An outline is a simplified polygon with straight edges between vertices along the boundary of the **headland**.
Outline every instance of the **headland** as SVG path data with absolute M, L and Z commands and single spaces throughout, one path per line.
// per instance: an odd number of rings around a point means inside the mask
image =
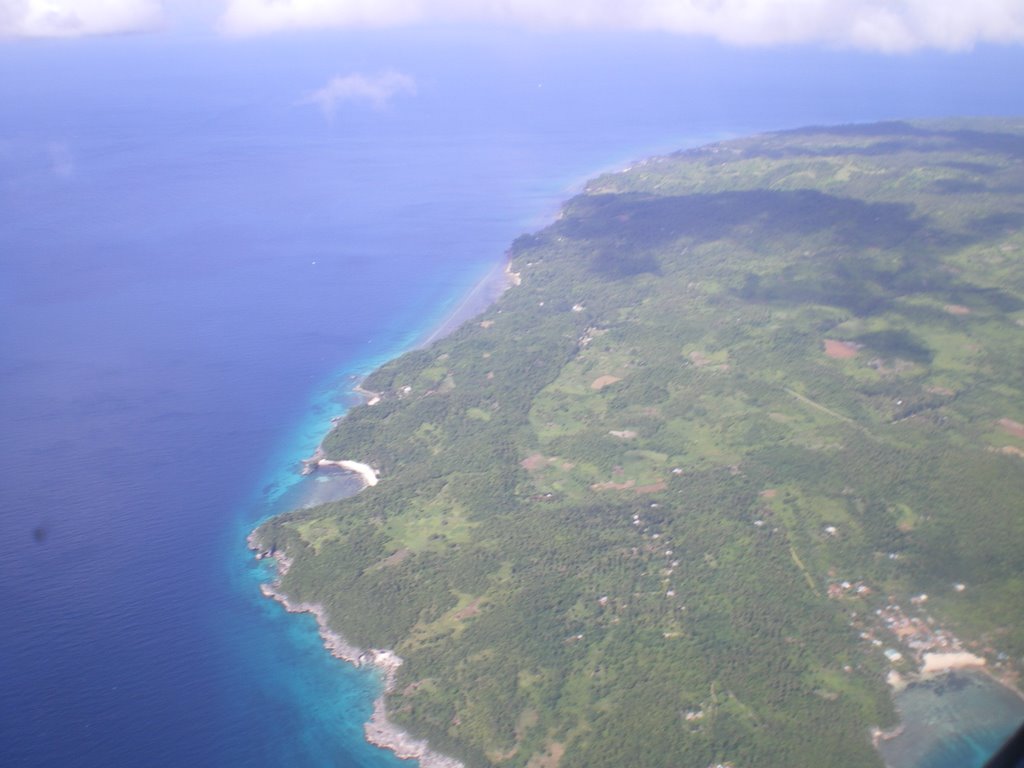
M 553 225 L 513 243 L 510 270 L 519 280 L 476 320 L 379 368 L 362 383 L 373 403 L 350 411 L 324 440 L 319 461 L 364 463 L 382 481 L 349 499 L 271 519 L 254 534 L 262 551 L 289 558 L 277 588 L 362 648 L 387 648 L 389 689 L 378 706 L 401 728 L 473 765 L 655 766 L 684 753 L 696 764 L 879 766 L 869 727 L 893 728 L 899 719 L 887 681 L 975 665 L 1009 681 L 1017 671 L 1024 642 L 1024 606 L 1014 599 L 1017 555 L 1024 547 L 1024 481 L 1014 424 L 1024 423 L 1024 381 L 1012 362 L 1024 356 L 1024 236 L 1018 223 L 1024 182 L 1024 123 L 979 120 L 817 128 L 738 140 L 647 161 L 591 181 Z

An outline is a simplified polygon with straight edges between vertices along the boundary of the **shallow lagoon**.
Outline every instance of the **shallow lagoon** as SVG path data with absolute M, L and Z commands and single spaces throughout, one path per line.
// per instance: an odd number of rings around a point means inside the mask
M 895 696 L 903 727 L 898 736 L 881 741 L 879 749 L 889 768 L 980 768 L 991 754 L 1012 734 L 1024 719 L 1024 698 L 981 672 L 959 671 L 942 675 L 926 681 L 912 683 Z

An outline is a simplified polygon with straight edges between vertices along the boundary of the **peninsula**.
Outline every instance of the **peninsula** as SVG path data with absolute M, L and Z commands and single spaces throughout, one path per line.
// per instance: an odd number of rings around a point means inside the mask
M 265 590 L 295 610 L 316 611 L 329 644 L 343 656 L 382 665 L 388 685 L 367 732 L 376 741 L 435 765 L 583 768 L 635 766 L 882 766 L 871 736 L 897 725 L 888 681 L 969 663 L 1013 684 L 1024 648 L 1024 120 L 990 119 L 812 128 L 731 141 L 652 159 L 590 181 L 550 227 L 514 241 L 508 258 L 517 282 L 478 317 L 442 339 L 382 366 L 362 384 L 375 398 L 338 421 L 315 459 L 361 473 L 367 487 L 354 497 L 274 518 L 251 534 L 253 548 L 279 558 L 279 579 Z

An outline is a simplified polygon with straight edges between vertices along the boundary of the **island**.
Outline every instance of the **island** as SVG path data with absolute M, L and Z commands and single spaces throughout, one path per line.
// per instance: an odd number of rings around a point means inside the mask
M 314 461 L 360 471 L 366 487 L 354 497 L 274 517 L 251 534 L 251 546 L 279 562 L 277 581 L 265 590 L 295 610 L 314 610 L 331 647 L 352 660 L 379 664 L 387 680 L 367 736 L 427 765 L 587 768 L 634 766 L 882 766 L 876 744 L 898 726 L 892 687 L 951 667 L 973 666 L 1014 685 L 1024 646 L 1024 120 L 974 119 L 807 128 L 734 140 L 647 160 L 590 181 L 549 227 L 517 239 L 509 251 L 510 288 L 484 312 L 448 336 L 387 363 L 360 383 L 369 401 L 338 420 Z

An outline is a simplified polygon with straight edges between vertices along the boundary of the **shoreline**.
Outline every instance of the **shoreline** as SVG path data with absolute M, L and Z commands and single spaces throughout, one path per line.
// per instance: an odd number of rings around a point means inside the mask
M 1014 673 L 1003 670 L 996 670 L 989 666 L 986 659 L 964 652 L 964 656 L 974 657 L 972 659 L 964 658 L 952 660 L 947 665 L 941 666 L 934 662 L 929 669 L 927 660 L 916 676 L 907 679 L 906 682 L 927 682 L 943 676 L 957 672 L 967 672 L 984 676 L 1011 692 L 1024 702 L 1024 691 L 1018 685 L 1019 681 Z M 950 656 L 959 654 L 940 654 Z
M 271 584 L 261 584 L 262 594 L 280 601 L 288 612 L 310 612 L 315 616 L 324 645 L 335 656 L 359 666 L 365 663 L 379 669 L 383 676 L 384 692 L 374 700 L 372 717 L 364 725 L 365 738 L 369 743 L 393 751 L 398 757 L 419 759 L 428 768 L 462 768 L 462 762 L 430 750 L 427 740 L 418 740 L 388 720 L 386 696 L 394 690 L 398 673 L 403 661 L 393 650 L 371 649 L 364 651 L 351 645 L 329 626 L 329 619 L 322 604 L 293 603 L 280 589 L 281 580 L 292 563 L 285 552 L 257 554 L 274 557 L 278 567 L 278 578 Z M 425 333 L 398 356 L 411 349 L 422 349 L 457 330 L 495 301 L 505 290 L 521 282 L 520 275 L 511 271 L 511 264 L 507 259 L 504 264 L 494 267 L 465 294 L 450 313 L 446 313 L 432 332 Z M 901 679 L 898 673 L 891 671 L 889 696 L 894 702 L 903 685 L 934 680 L 961 670 L 980 673 L 1024 699 L 1024 694 L 1013 684 L 988 667 L 985 659 L 955 647 L 953 651 L 926 653 L 918 660 L 920 667 Z M 321 467 L 336 467 L 354 472 L 363 480 L 362 488 L 379 483 L 379 477 L 370 465 L 354 461 L 328 459 L 322 451 L 323 440 L 312 457 L 303 461 L 305 475 Z M 881 743 L 905 734 L 906 724 L 899 722 L 886 730 L 874 725 L 870 730 L 872 743 L 877 752 Z M 373 406 L 381 402 L 382 394 L 361 387 L 362 379 L 351 390 L 362 397 L 364 406 Z M 499 275 L 502 283 L 500 290 L 495 289 Z M 331 419 L 335 426 L 344 416 Z
M 417 759 L 423 768 L 465 768 L 461 761 L 431 749 L 427 740 L 416 738 L 392 722 L 387 715 L 386 696 L 395 689 L 397 672 L 404 660 L 388 649 L 361 649 L 351 644 L 339 633 L 331 628 L 325 607 L 317 603 L 295 602 L 281 590 L 281 580 L 291 567 L 292 561 L 284 551 L 267 552 L 253 530 L 246 539 L 249 549 L 257 553 L 257 559 L 271 558 L 275 560 L 276 576 L 271 582 L 265 582 L 260 585 L 262 595 L 281 604 L 288 613 L 308 613 L 314 616 L 325 649 L 334 657 L 358 667 L 369 666 L 376 670 L 382 679 L 382 692 L 374 699 L 372 716 L 363 726 L 365 740 L 374 746 L 392 751 L 399 759 Z
M 302 465 L 301 476 L 307 476 L 313 474 L 317 469 L 322 468 L 334 467 L 342 469 L 359 476 L 363 488 L 374 486 L 379 483 L 379 473 L 370 465 L 365 463 L 347 459 L 335 460 L 326 458 L 321 446 L 318 446 L 313 455 L 301 461 Z
M 363 725 L 365 741 L 375 746 L 392 751 L 399 759 L 417 759 L 423 768 L 465 768 L 461 761 L 431 749 L 427 740 L 417 739 L 388 718 L 386 696 L 395 689 L 397 672 L 403 661 L 394 651 L 386 649 L 361 649 L 352 645 L 338 632 L 331 628 L 326 610 L 322 604 L 295 602 L 281 589 L 282 581 L 293 563 L 284 551 L 268 551 L 259 540 L 256 527 L 246 538 L 247 545 L 259 561 L 269 556 L 275 560 L 276 574 L 274 580 L 260 584 L 260 594 L 281 604 L 288 613 L 311 613 L 314 617 L 325 649 L 335 657 L 358 667 L 369 664 L 381 675 L 383 686 L 380 695 L 375 698 L 371 718 Z M 453 332 L 495 302 L 505 291 L 521 282 L 519 274 L 512 272 L 508 257 L 486 273 L 461 300 L 452 312 L 446 314 L 434 329 L 412 345 L 411 349 L 422 348 Z M 378 472 L 368 464 L 352 460 L 333 460 L 326 457 L 322 440 L 310 457 L 301 460 L 301 475 L 307 476 L 324 467 L 337 467 L 358 475 L 362 483 L 362 490 L 379 482 Z M 380 403 L 381 395 L 363 388 L 361 378 L 350 390 L 362 397 L 367 407 Z M 343 414 L 332 419 L 328 433 L 343 418 Z
M 480 314 L 497 300 L 506 290 L 520 283 L 519 275 L 512 272 L 510 259 L 507 253 L 502 260 L 484 274 L 462 298 L 453 310 L 445 315 L 434 329 L 414 344 L 413 348 L 420 349 L 454 332 L 466 322 Z
M 911 685 L 926 684 L 944 677 L 960 673 L 977 675 L 987 679 L 1009 691 L 1024 702 L 1024 692 L 1017 686 L 1018 680 L 1011 674 L 993 669 L 984 657 L 965 651 L 957 651 L 924 653 L 919 669 L 909 674 L 901 674 L 894 670 L 890 670 L 887 680 L 890 688 L 890 696 L 895 704 L 897 697 Z M 886 729 L 875 726 L 870 729 L 871 745 L 881 755 L 882 743 L 904 736 L 908 723 L 901 717 L 900 721 L 891 727 Z
M 412 344 L 409 349 L 421 349 L 453 332 L 467 322 L 480 314 L 510 288 L 521 284 L 521 274 L 511 271 L 511 263 L 506 254 L 504 260 L 492 267 L 481 279 L 477 281 L 452 312 L 446 314 L 433 330 Z M 347 459 L 329 459 L 323 449 L 323 439 L 345 417 L 344 413 L 332 418 L 326 433 L 311 456 L 300 460 L 300 475 L 307 476 L 313 474 L 318 468 L 335 467 L 357 474 L 361 479 L 363 488 L 377 485 L 380 473 L 369 464 Z M 382 393 L 365 389 L 362 385 L 365 375 L 356 380 L 350 391 L 360 396 L 365 406 L 374 406 L 381 402 Z M 395 356 L 404 354 L 404 350 Z

